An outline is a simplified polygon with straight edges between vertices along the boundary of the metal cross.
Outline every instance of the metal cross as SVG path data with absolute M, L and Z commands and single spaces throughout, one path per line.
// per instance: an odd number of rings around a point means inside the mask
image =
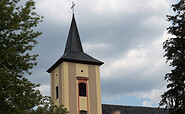
M 72 7 L 71 8 L 73 12 L 74 15 L 74 7 L 75 5 L 73 1 L 72 3 Z

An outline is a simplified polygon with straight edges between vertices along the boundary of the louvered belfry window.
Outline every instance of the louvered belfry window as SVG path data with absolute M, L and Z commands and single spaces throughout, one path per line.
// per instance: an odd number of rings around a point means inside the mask
M 79 96 L 87 96 L 86 93 L 86 84 L 84 83 L 79 83 Z

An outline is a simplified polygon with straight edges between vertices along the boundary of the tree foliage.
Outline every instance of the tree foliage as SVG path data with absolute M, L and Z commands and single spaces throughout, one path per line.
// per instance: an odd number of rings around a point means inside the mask
M 0 56 L 0 102 L 1 100 L 0 107 L 0 113 L 9 113 L 14 112 L 16 113 L 22 111 L 29 110 L 39 103 L 42 97 L 39 90 L 34 89 L 40 85 L 31 82 L 22 75 L 27 74 L 25 73 L 32 74 L 29 70 L 33 68 L 33 66 L 37 64 L 35 60 L 38 55 L 36 54 L 30 54 L 30 52 L 37 43 L 36 38 L 42 33 L 34 30 L 38 23 L 42 21 L 41 16 L 34 12 L 35 6 L 35 2 L 31 0 L 26 1 L 25 6 L 21 5 L 20 0 L 1 0 L 0 3 L 0 51 L 1 49 Z
M 172 34 L 172 38 L 169 38 L 164 42 L 163 47 L 165 50 L 165 55 L 164 55 L 172 68 L 173 68 L 169 74 L 168 72 L 165 76 L 165 80 L 167 80 L 168 84 L 167 86 L 168 90 L 162 95 L 162 99 L 160 103 L 160 105 L 166 105 L 166 108 L 170 110 L 172 114 L 185 114 L 185 0 L 181 0 L 177 3 L 172 5 L 173 10 L 175 13 L 175 15 L 167 15 L 168 21 L 171 22 L 172 25 L 171 26 L 167 28 L 168 32 L 168 33 Z
M 42 22 L 42 17 L 35 12 L 35 2 L 32 0 L 23 1 L 17 0 L 0 0 L 0 51 L 1 49 L 0 56 L 0 108 L 0 114 L 12 113 L 23 114 L 31 113 L 32 114 L 41 114 L 39 113 L 46 114 L 68 114 L 67 110 L 61 106 L 60 107 L 54 106 L 48 97 L 43 97 L 40 92 L 40 91 L 36 89 L 40 84 L 34 84 L 24 77 L 25 74 L 32 74 L 29 70 L 33 68 L 37 64 L 36 61 L 37 54 L 30 54 L 33 48 L 38 42 L 36 41 L 37 37 L 41 35 L 41 31 L 34 31 L 35 27 L 37 27 L 38 23 Z M 36 107 L 39 107 L 34 110 L 32 110 Z M 25 2 L 25 4 L 22 3 Z
M 63 105 L 60 105 L 59 107 L 55 105 L 53 105 L 53 102 L 52 102 L 50 97 L 46 96 L 44 98 L 43 96 L 42 102 L 42 106 L 40 106 L 35 110 L 33 110 L 29 111 L 29 114 L 68 114 L 69 113 L 66 108 L 65 109 Z

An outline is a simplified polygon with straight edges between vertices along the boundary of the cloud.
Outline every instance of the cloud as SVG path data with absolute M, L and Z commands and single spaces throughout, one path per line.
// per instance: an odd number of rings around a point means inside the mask
M 157 12 L 158 14 L 162 14 L 158 12 L 162 11 L 160 10 L 164 11 L 162 10 L 168 11 L 165 8 L 169 6 L 167 1 L 163 0 L 129 0 L 95 0 L 88 0 L 88 2 L 85 0 L 81 0 L 76 2 L 79 7 L 79 8 L 88 9 L 84 11 L 91 11 L 96 14 L 103 15 L 114 15 L 115 13 L 119 13 L 127 15 L 130 14 L 137 13 L 141 11 L 150 12 Z
M 43 95 L 50 96 L 50 85 L 43 85 L 45 84 L 41 85 L 38 89 L 40 90 Z
M 70 15 L 68 15 L 71 11 L 69 7 L 71 3 L 69 2 L 71 1 L 57 0 L 40 0 L 36 2 L 37 11 L 45 17 L 45 19 L 46 19 L 54 24 L 60 24 L 58 23 L 62 24 L 66 23 L 70 19 Z
M 150 107 L 152 106 L 152 103 L 147 100 L 146 100 L 144 101 L 143 102 L 143 106 Z
M 162 42 L 170 35 L 167 35 L 164 31 L 163 35 L 149 44 L 144 44 L 133 49 L 129 49 L 127 53 L 123 53 L 120 57 L 118 57 L 113 60 L 107 60 L 108 65 L 104 66 L 102 69 L 101 75 L 102 89 L 102 96 L 108 99 L 110 98 L 108 97 L 128 96 L 129 95 L 134 96 L 132 95 L 138 96 L 138 93 L 145 93 L 153 91 L 152 94 L 156 93 L 156 92 L 160 91 L 161 87 L 165 87 L 164 79 L 163 81 L 165 73 L 169 70 L 169 69 L 165 63 L 165 58 L 164 60 L 163 55 Z M 151 100 L 155 98 L 147 97 Z M 143 103 L 148 103 L 149 101 Z
M 160 88 L 165 86 L 165 82 L 163 80 L 164 75 L 169 69 L 165 63 L 165 59 L 163 58 L 164 52 L 162 48 L 162 43 L 168 36 L 165 30 L 168 25 L 165 15 L 168 14 L 169 2 L 165 0 L 87 0 L 75 0 L 76 5 L 75 8 L 75 15 L 81 39 L 85 52 L 92 56 L 105 62 L 105 63 L 101 68 L 101 76 L 102 98 L 114 98 L 120 96 L 134 96 L 138 97 L 140 92 L 150 94 L 160 93 Z M 44 22 L 37 27 L 43 32 L 42 36 L 38 39 L 39 43 L 34 49 L 34 53 L 39 53 L 38 62 L 38 66 L 34 67 L 32 76 L 28 78 L 34 82 L 44 84 L 40 88 L 43 94 L 49 94 L 49 74 L 45 71 L 58 60 L 62 56 L 65 46 L 70 25 L 71 17 L 71 0 L 41 0 L 36 1 L 37 13 L 44 16 Z M 143 100 L 143 105 L 153 105 L 153 98 L 146 96 Z
M 84 42 L 83 47 L 86 51 L 96 50 L 102 48 L 106 48 L 104 49 L 110 48 L 112 47 L 108 44 L 103 43 L 99 44 L 85 43 Z
M 163 87 L 159 89 L 154 89 L 148 92 L 140 93 L 138 98 L 141 99 L 146 99 L 142 102 L 143 106 L 160 106 L 158 105 L 161 99 L 161 95 L 165 92 L 163 91 L 166 91 L 166 89 L 167 88 Z
M 36 83 L 45 84 L 49 84 L 50 82 L 50 76 L 48 76 L 48 74 L 45 69 L 38 68 L 40 67 L 38 65 L 36 70 L 36 68 L 35 68 L 31 76 L 27 76 L 28 79 L 34 81 Z

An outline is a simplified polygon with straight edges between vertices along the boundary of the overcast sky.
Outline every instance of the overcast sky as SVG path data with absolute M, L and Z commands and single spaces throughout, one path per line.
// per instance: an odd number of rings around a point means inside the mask
M 164 81 L 164 75 L 171 70 L 166 63 L 165 65 L 164 51 L 162 48 L 162 44 L 164 40 L 171 36 L 167 34 L 166 28 L 170 25 L 166 20 L 166 15 L 170 13 L 171 0 L 74 0 L 75 4 L 75 16 L 83 47 L 86 53 L 104 62 L 105 64 L 101 66 L 101 84 L 102 104 L 113 104 L 137 106 L 158 106 L 160 99 L 160 95 L 165 91 L 166 85 L 166 81 Z M 72 17 L 72 11 L 70 8 L 73 0 L 37 0 L 36 3 L 37 13 L 44 16 L 44 22 L 39 24 L 37 29 L 43 32 L 43 33 L 38 39 L 39 44 L 34 48 L 33 52 L 39 54 L 38 60 L 38 65 L 31 70 L 33 72 L 31 76 L 27 77 L 35 83 L 42 83 L 41 87 L 39 88 L 44 95 L 50 95 L 50 75 L 45 71 L 62 56 L 67 38 Z

